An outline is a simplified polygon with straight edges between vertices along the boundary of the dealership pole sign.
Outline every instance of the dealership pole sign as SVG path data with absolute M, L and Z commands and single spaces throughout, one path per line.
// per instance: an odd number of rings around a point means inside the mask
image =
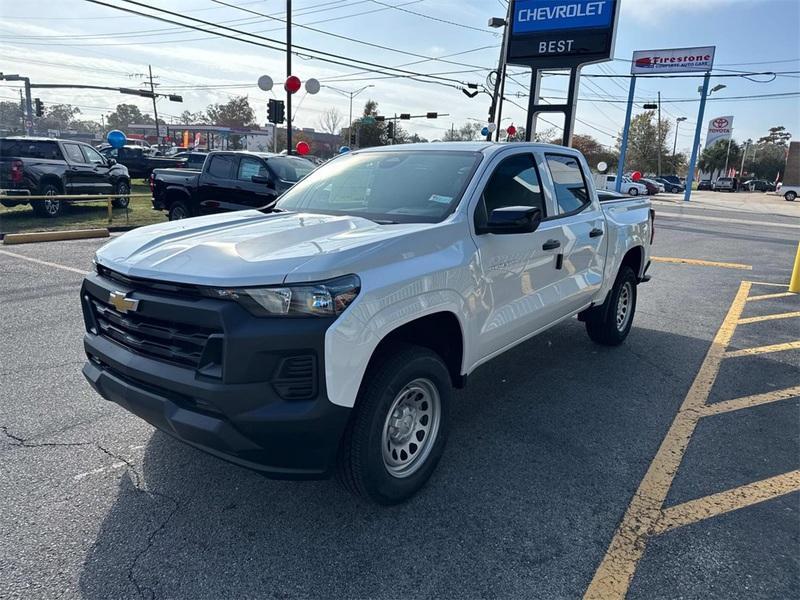
M 513 7 L 511 30 L 507 54 L 507 63 L 545 68 L 569 68 L 610 59 L 613 53 L 614 39 L 619 7 L 619 0 L 516 0 Z
M 731 139 L 733 127 L 733 116 L 724 116 L 711 119 L 709 122 L 708 127 L 705 147 L 708 148 L 719 142 Z
M 696 72 L 710 72 L 713 66 L 715 51 L 715 46 L 705 47 L 634 51 L 631 66 L 631 73 L 635 75 L 646 74 L 681 73 Z

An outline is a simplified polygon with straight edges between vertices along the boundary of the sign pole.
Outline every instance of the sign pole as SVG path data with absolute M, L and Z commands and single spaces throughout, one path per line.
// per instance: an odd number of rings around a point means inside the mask
M 620 153 L 618 165 L 617 174 L 615 185 L 615 191 L 620 194 L 623 174 L 624 170 L 628 139 L 631 120 L 634 97 L 636 81 L 636 75 L 632 75 L 630 83 L 627 107 L 622 139 L 620 149 Z
M 564 116 L 564 127 L 562 137 L 562 144 L 566 147 L 571 147 L 574 128 L 575 117 L 577 100 L 580 81 L 580 71 L 581 67 L 577 66 L 570 69 L 570 75 L 567 105 Z
M 691 194 L 694 178 L 703 123 L 706 102 L 710 80 L 710 72 L 706 72 L 703 83 L 701 98 L 691 156 L 689 170 L 687 174 L 684 201 L 689 202 Z
M 292 74 L 292 4 L 291 0 L 286 0 L 286 60 L 287 80 Z M 292 155 L 292 92 L 287 89 L 286 111 L 287 149 L 287 155 Z

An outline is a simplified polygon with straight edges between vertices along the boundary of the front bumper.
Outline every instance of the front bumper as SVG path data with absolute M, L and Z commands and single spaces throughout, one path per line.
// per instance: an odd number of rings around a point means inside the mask
M 332 404 L 327 398 L 323 360 L 324 334 L 331 322 L 324 319 L 255 318 L 233 302 L 155 293 L 92 274 L 84 281 L 81 296 L 87 328 L 83 343 L 88 359 L 82 371 L 91 385 L 104 398 L 114 402 L 163 431 L 195 447 L 226 460 L 277 478 L 320 478 L 329 475 L 351 409 Z M 149 347 L 141 344 L 134 329 L 128 330 L 129 339 L 105 336 L 96 303 L 105 301 L 110 291 L 122 291 L 140 303 L 135 316 L 105 315 L 144 329 L 153 324 L 205 322 L 222 333 L 210 335 L 206 346 L 215 346 L 215 352 L 205 352 L 198 366 L 174 363 L 167 357 L 154 356 Z M 286 379 L 286 362 L 299 356 L 311 375 L 299 389 Z

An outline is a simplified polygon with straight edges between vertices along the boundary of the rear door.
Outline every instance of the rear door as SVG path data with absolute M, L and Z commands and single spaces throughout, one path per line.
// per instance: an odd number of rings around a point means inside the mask
M 238 156 L 231 154 L 211 154 L 207 160 L 204 170 L 199 178 L 199 184 L 198 193 L 201 205 L 201 211 L 236 210 L 243 208 L 236 199 L 236 168 L 238 164 Z
M 89 179 L 90 193 L 97 194 L 112 193 L 112 186 L 109 173 L 110 168 L 107 162 L 100 153 L 93 148 L 81 143 L 80 148 L 87 163 L 92 166 L 91 170 L 87 171 L 87 176 Z
M 546 220 L 552 238 L 560 243 L 558 263 L 563 275 L 558 284 L 559 305 L 555 313 L 563 317 L 588 305 L 603 283 L 606 253 L 607 227 L 605 217 L 595 193 L 585 175 L 581 161 L 574 155 L 555 152 L 538 153 L 538 161 L 544 177 L 549 180 L 548 190 L 552 190 L 555 207 L 554 214 Z
M 64 142 L 62 145 L 65 157 L 68 164 L 65 176 L 66 182 L 66 194 L 88 194 L 93 193 L 94 171 L 94 167 L 86 158 L 81 149 L 81 144 L 69 142 Z

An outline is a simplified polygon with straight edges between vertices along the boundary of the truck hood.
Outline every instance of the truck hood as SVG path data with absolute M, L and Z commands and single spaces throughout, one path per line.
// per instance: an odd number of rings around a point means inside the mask
M 176 221 L 139 228 L 115 239 L 98 250 L 96 257 L 97 263 L 128 276 L 200 285 L 227 287 L 280 284 L 291 274 L 315 259 L 330 258 L 323 263 L 354 267 L 354 257 L 406 234 L 435 226 L 431 224 L 409 224 L 383 225 L 358 217 L 297 213 L 264 214 L 257 211 L 240 211 Z M 324 276 L 331 277 L 344 273 L 327 271 Z M 304 280 L 309 278 L 301 276 L 294 279 Z

